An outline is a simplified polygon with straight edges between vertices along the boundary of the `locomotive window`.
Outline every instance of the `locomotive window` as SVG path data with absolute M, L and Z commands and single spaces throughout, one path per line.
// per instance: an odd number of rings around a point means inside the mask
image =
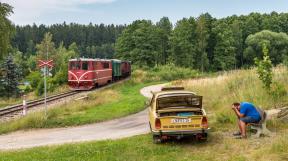
M 104 69 L 109 68 L 109 63 L 105 63 L 107 62 L 103 63 L 102 64 L 102 65 Z
M 70 70 L 79 70 L 80 68 L 80 62 L 70 62 Z
M 88 70 L 88 62 L 82 62 L 82 70 Z

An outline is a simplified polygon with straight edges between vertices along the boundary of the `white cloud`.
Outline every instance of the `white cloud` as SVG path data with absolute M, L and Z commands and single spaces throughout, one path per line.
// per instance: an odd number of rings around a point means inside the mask
M 39 16 L 47 14 L 53 12 L 58 12 L 60 11 L 62 12 L 71 11 L 75 12 L 79 12 L 83 11 L 79 8 L 79 5 L 96 4 L 107 4 L 113 2 L 117 0 L 0 0 L 2 2 L 7 3 L 13 6 L 14 8 L 14 13 L 10 18 L 14 23 L 19 24 L 25 24 L 35 22 Z

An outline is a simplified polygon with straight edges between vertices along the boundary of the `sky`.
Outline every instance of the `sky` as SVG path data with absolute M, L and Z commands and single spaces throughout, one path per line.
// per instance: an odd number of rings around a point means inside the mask
M 196 17 L 203 13 L 209 12 L 213 17 L 220 18 L 230 16 L 235 14 L 238 15 L 246 15 L 252 12 L 269 13 L 273 11 L 280 12 L 288 12 L 288 0 L 0 0 L 0 2 L 8 3 L 14 7 L 14 13 L 9 18 L 14 24 L 21 25 L 32 24 L 34 23 L 38 25 L 41 24 L 49 25 L 57 23 L 71 23 L 71 22 L 83 24 L 90 24 L 88 23 L 98 24 L 102 23 L 107 24 L 129 24 L 138 19 L 148 19 L 157 22 L 161 17 L 166 16 L 174 23 L 183 18 L 184 17 Z

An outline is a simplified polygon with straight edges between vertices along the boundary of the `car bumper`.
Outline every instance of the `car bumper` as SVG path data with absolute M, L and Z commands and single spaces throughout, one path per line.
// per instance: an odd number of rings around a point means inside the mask
M 207 128 L 209 129 L 190 130 L 178 130 L 180 131 L 176 130 L 166 130 L 168 131 L 164 130 L 156 131 L 152 130 L 153 135 L 164 135 L 173 136 L 184 135 L 182 136 L 187 135 L 193 135 L 200 134 L 209 133 L 207 132 L 211 129 Z

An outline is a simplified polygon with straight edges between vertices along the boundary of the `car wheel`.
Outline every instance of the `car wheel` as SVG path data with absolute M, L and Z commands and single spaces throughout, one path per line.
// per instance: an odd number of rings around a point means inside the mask
M 158 144 L 162 142 L 162 141 L 161 137 L 157 135 L 153 135 L 153 143 Z
M 201 139 L 199 140 L 202 142 L 206 142 L 208 138 L 208 133 L 204 133 Z

